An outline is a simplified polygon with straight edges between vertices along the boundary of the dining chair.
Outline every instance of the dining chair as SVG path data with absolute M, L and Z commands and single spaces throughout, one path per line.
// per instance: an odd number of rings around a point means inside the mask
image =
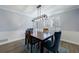
M 58 48 L 54 48 L 54 42 L 51 41 L 51 40 L 47 40 L 43 42 L 43 47 L 47 49 L 49 51 L 53 53 L 58 53 L 58 51 L 59 53 Z
M 25 45 L 27 45 L 27 48 L 31 48 L 30 49 L 31 54 L 33 52 L 32 49 L 33 51 L 33 46 L 36 47 L 34 46 L 39 44 L 39 40 L 38 40 L 33 37 L 32 38 L 30 34 L 32 33 L 32 28 L 30 31 L 30 29 L 26 31 L 25 38 Z M 29 45 L 30 45 L 30 46 L 29 47 Z

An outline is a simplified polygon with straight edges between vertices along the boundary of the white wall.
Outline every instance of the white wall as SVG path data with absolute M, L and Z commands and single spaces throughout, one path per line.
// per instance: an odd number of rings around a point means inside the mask
M 60 17 L 62 24 L 62 31 L 63 29 L 62 34 L 62 40 L 72 43 L 77 44 L 79 45 L 79 9 L 74 9 L 76 10 L 69 11 L 59 14 L 53 15 L 56 16 L 60 16 Z
M 30 20 L 32 19 L 24 15 L 18 14 L 13 12 L 9 12 L 10 11 L 2 10 L 2 9 L 0 9 L 0 31 L 13 31 L 13 30 L 23 29 L 31 26 L 31 24 L 29 24 Z M 28 24 L 29 24 L 29 25 Z M 28 25 L 28 26 L 27 26 Z
M 75 44 L 79 45 L 79 32 L 73 31 L 62 31 L 62 39 L 60 40 L 64 41 Z
M 9 40 L 7 42 L 13 41 L 24 38 L 24 34 L 26 29 L 30 27 L 32 27 L 31 18 L 24 15 L 13 12 L 1 9 L 0 10 L 0 41 L 7 39 Z M 5 42 L 0 42 L 0 44 L 7 43 Z

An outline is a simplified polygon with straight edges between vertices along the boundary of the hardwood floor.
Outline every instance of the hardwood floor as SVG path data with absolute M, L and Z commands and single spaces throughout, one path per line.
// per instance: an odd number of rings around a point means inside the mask
M 61 46 L 69 49 L 69 53 L 79 53 L 79 45 L 77 45 L 70 43 L 62 41 L 61 44 Z
M 28 51 L 26 50 L 25 52 L 24 47 L 25 49 L 24 44 L 24 40 L 21 40 L 13 42 L 7 44 L 1 45 L 0 46 L 0 53 L 24 53 Z M 62 41 L 61 44 L 61 46 L 69 49 L 69 53 L 78 53 L 79 51 L 79 46 L 74 44 L 69 43 Z
M 0 52 L 3 53 L 19 53 L 24 52 L 24 40 L 18 40 L 20 41 L 16 41 L 11 43 L 5 44 L 0 46 Z

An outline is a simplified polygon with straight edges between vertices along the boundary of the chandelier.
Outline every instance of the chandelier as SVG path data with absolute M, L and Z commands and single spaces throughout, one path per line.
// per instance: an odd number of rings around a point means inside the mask
M 37 8 L 37 17 L 36 17 L 32 20 L 33 24 L 34 22 L 39 20 L 39 21 L 43 20 L 44 28 L 42 29 L 47 30 L 49 29 L 45 26 L 47 22 L 46 21 L 48 17 L 46 14 L 42 14 L 42 10 L 41 9 L 42 5 L 39 5 L 35 8 Z M 38 27 L 38 22 L 36 22 L 37 30 L 39 26 Z M 41 25 L 41 24 L 40 23 L 40 25 Z

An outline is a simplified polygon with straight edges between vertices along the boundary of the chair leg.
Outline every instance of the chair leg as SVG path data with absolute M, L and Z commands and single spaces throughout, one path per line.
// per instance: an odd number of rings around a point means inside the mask
M 59 53 L 59 51 L 53 51 L 53 53 Z
M 56 52 L 59 53 L 59 51 Z
M 36 46 L 36 47 L 38 50 L 40 46 L 39 41 Z
M 29 49 L 29 44 L 27 39 L 27 49 Z
M 32 44 L 31 46 L 31 54 L 32 52 Z

